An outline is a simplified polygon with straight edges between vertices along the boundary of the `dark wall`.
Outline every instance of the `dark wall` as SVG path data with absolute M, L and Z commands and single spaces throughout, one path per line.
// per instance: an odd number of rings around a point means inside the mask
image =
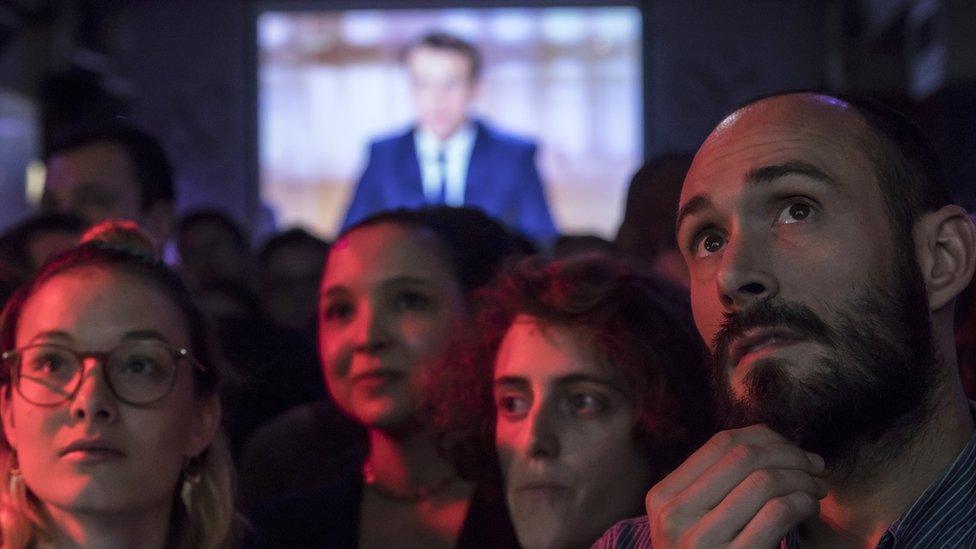
M 184 210 L 200 206 L 220 206 L 243 222 L 250 224 L 257 193 L 250 177 L 250 156 L 255 148 L 248 136 L 249 113 L 247 95 L 252 77 L 249 71 L 250 11 L 243 2 L 192 0 L 169 0 L 135 3 L 125 11 L 119 31 L 119 60 L 121 72 L 129 77 L 133 86 L 132 117 L 161 138 L 176 165 L 179 182 L 179 207 Z
M 827 66 L 827 48 L 825 42 L 825 3 L 805 0 L 766 0 L 738 1 L 685 0 L 647 2 L 647 73 L 649 89 L 646 99 L 649 115 L 647 137 L 651 156 L 671 150 L 695 150 L 723 115 L 748 99 L 777 90 L 825 86 Z

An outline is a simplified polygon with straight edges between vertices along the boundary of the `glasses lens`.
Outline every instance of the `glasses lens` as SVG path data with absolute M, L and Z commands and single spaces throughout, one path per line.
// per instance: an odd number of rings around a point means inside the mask
M 53 405 L 66 400 L 72 393 L 78 380 L 81 367 L 75 355 L 69 350 L 53 345 L 37 345 L 22 349 L 19 356 L 20 364 L 18 369 L 17 388 L 23 398 L 32 403 L 43 405 Z
M 138 343 L 119 347 L 110 353 L 105 369 L 112 387 L 120 398 L 133 404 L 143 404 L 152 402 L 162 398 L 169 392 L 174 381 L 177 364 L 172 350 L 164 345 L 149 343 Z

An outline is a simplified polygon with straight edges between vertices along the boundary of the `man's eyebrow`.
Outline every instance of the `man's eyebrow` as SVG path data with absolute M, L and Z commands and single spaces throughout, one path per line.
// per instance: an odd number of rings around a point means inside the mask
M 679 208 L 675 225 L 675 233 L 678 233 L 684 218 L 712 206 L 712 202 L 703 194 L 698 194 L 689 199 L 686 203 Z
M 748 183 L 753 184 L 769 183 L 786 176 L 791 175 L 798 175 L 821 181 L 821 182 L 832 185 L 836 183 L 832 178 L 819 168 L 809 163 L 801 161 L 790 161 L 780 164 L 760 167 L 752 170 L 748 173 L 746 179 Z
M 746 176 L 747 184 L 753 185 L 773 182 L 778 179 L 790 175 L 798 175 L 813 179 L 829 185 L 835 185 L 835 180 L 822 170 L 812 164 L 802 161 L 789 161 L 781 164 L 760 167 L 752 170 Z M 711 201 L 703 194 L 699 194 L 688 200 L 678 211 L 675 227 L 676 234 L 684 218 L 689 215 L 698 212 L 711 206 Z

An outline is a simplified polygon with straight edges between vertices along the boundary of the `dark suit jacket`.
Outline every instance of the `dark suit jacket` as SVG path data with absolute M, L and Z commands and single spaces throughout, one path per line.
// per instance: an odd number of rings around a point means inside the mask
M 498 132 L 479 121 L 475 121 L 476 135 L 469 163 L 463 205 L 479 208 L 509 227 L 542 244 L 551 244 L 558 234 L 547 205 L 543 186 L 534 162 L 536 147 L 534 143 Z M 426 204 L 420 169 L 414 142 L 414 127 L 403 133 L 371 143 L 368 164 L 360 180 L 342 225 L 344 229 L 377 212 L 403 207 L 416 208 Z

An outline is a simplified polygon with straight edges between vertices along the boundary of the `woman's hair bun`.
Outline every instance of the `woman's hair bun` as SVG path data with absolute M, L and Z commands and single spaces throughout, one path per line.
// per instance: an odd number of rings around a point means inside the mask
M 103 246 L 127 251 L 139 255 L 147 255 L 156 256 L 156 248 L 150 236 L 134 221 L 125 219 L 103 221 L 88 229 L 81 237 L 80 244 L 87 244 L 92 243 Z

